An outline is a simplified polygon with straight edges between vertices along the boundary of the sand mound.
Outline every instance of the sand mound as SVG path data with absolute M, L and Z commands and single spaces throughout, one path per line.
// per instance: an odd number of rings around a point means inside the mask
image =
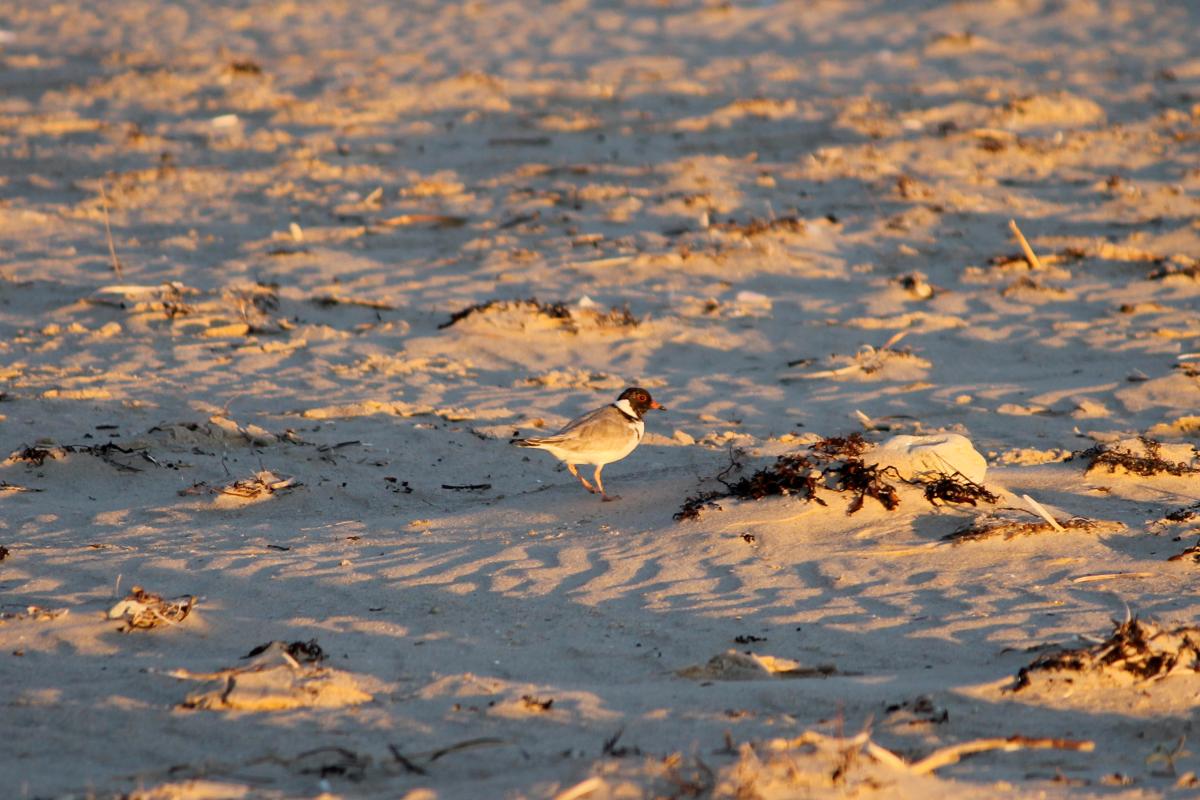
M 335 708 L 362 704 L 370 701 L 373 696 L 363 689 L 363 680 L 344 671 L 318 665 L 323 658 L 318 648 L 315 655 L 311 645 L 299 648 L 280 642 L 274 642 L 253 652 L 253 656 L 247 664 L 203 675 L 179 669 L 171 673 L 174 677 L 207 681 L 206 686 L 189 694 L 181 704 L 180 708 L 231 711 L 269 712 L 303 708 Z

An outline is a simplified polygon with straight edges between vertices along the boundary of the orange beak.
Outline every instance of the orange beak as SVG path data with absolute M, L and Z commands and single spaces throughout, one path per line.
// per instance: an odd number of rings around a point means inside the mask
M 653 409 L 666 411 L 667 409 L 656 401 L 652 400 L 649 406 L 649 409 Z

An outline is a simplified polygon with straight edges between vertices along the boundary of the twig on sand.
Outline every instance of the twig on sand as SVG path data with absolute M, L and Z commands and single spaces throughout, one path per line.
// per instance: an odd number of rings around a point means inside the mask
M 412 774 L 427 775 L 429 772 L 414 762 L 406 756 L 393 744 L 389 743 L 388 747 L 393 757 L 407 772 Z
M 446 755 L 460 751 L 480 747 L 509 744 L 507 740 L 495 737 L 480 737 L 462 741 L 439 749 L 431 752 L 427 757 L 430 762 L 436 761 Z
M 106 189 L 101 184 L 101 197 L 104 223 L 107 243 L 110 255 L 112 268 L 118 278 L 122 278 L 122 265 L 116 253 L 114 242 L 111 231 L 109 215 L 108 199 Z
M 1040 271 L 1044 268 L 1038 257 L 1014 220 L 1010 218 L 1009 226 L 1021 247 L 1026 259 L 1033 270 Z

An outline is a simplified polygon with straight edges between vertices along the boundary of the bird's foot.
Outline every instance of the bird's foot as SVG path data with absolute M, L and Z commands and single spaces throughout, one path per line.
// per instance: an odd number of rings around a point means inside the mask
M 601 491 L 602 497 L 602 501 L 609 502 L 621 499 L 621 495 L 610 495 Z

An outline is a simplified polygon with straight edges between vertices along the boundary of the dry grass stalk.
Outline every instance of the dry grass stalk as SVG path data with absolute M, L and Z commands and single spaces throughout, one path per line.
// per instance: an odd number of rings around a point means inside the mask
M 111 232 L 108 199 L 106 190 L 102 184 L 101 189 L 101 198 L 107 245 L 109 250 L 112 268 L 117 277 L 121 279 L 123 270 L 122 265 L 116 253 L 113 237 Z

